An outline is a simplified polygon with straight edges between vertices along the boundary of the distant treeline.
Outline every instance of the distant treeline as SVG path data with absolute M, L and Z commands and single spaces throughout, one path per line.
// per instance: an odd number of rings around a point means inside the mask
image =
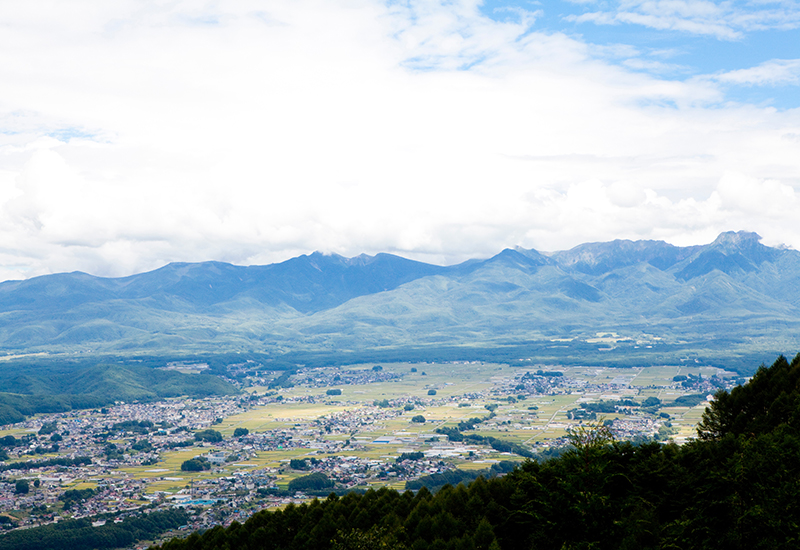
M 800 467 L 800 354 L 790 364 L 783 356 L 769 368 L 760 368 L 748 384 L 717 393 L 698 428 L 698 439 L 679 447 L 673 444 L 616 442 L 602 425 L 586 427 L 572 436 L 573 447 L 548 461 L 527 461 L 507 475 L 489 480 L 480 477 L 468 485 L 446 485 L 435 495 L 423 486 L 417 493 L 381 489 L 294 506 L 290 504 L 283 510 L 258 512 L 243 524 L 235 523 L 226 529 L 220 527 L 164 543 L 162 550 L 336 550 L 378 548 L 398 550 L 454 550 L 579 549 L 612 550 L 680 548 L 686 550 L 736 550 L 796 548 L 800 539 Z
M 152 539 L 171 529 L 177 528 L 188 523 L 188 515 L 181 508 L 165 511 L 148 513 L 126 519 L 119 523 L 110 522 L 98 527 L 93 527 L 91 521 L 87 519 L 72 520 L 26 529 L 12 531 L 0 536 L 0 550 L 81 550 L 110 549 L 127 547 L 139 541 Z

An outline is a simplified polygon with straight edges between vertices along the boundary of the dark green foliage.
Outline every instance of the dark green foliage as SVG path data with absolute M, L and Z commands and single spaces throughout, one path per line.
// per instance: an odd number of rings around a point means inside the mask
M 204 457 L 197 457 L 184 461 L 181 465 L 181 471 L 197 472 L 211 469 L 211 463 Z
M 47 422 L 43 423 L 38 433 L 40 435 L 48 435 L 54 433 L 57 429 L 57 424 L 54 420 L 53 422 Z
M 435 396 L 437 393 L 438 392 L 434 389 L 430 389 L 427 391 L 427 395 L 431 396 Z
M 4 449 L 0 449 L 0 461 L 4 461 L 8 460 L 9 456 L 6 450 Z
M 310 466 L 309 462 L 305 459 L 290 459 L 290 468 L 297 470 L 309 470 Z
M 334 482 L 329 479 L 324 473 L 318 472 L 314 472 L 314 473 L 296 478 L 290 481 L 288 485 L 288 491 L 293 493 L 293 492 L 310 490 L 315 491 L 322 490 L 334 486 Z
M 411 420 L 412 422 L 417 423 L 425 423 L 426 421 L 425 417 L 422 415 L 416 415 L 411 418 Z
M 246 428 L 239 427 L 234 430 L 233 436 L 238 438 L 239 437 L 245 436 L 249 434 L 249 430 Z
M 661 405 L 661 400 L 655 397 L 649 396 L 651 397 L 647 397 L 642 403 L 641 406 L 644 407 L 655 407 Z
M 563 373 L 559 371 L 549 371 L 537 370 L 536 375 L 540 376 L 549 377 L 562 377 Z
M 781 428 L 795 433 L 800 427 L 800 353 L 790 363 L 781 355 L 769 369 L 762 365 L 747 384 L 735 387 L 729 392 L 722 390 L 716 393 L 712 402 L 704 414 L 698 430 L 700 437 L 704 439 L 719 439 L 729 434 L 734 435 L 763 433 Z
M 342 531 L 338 531 L 335 538 L 332 542 L 332 550 L 405 550 L 406 547 L 397 541 L 394 535 L 387 529 L 376 526 L 372 526 L 369 530 L 355 529 L 351 529 L 346 532 Z
M 89 488 L 84 489 L 72 489 L 65 491 L 63 495 L 59 498 L 64 502 L 64 509 L 69 509 L 75 503 L 79 503 L 82 501 L 90 498 L 96 494 L 96 490 Z
M 194 439 L 197 441 L 202 441 L 214 443 L 223 441 L 223 437 L 221 432 L 211 429 L 207 429 L 196 432 L 194 435 Z
M 22 479 L 17 481 L 16 480 L 15 489 L 15 493 L 20 494 L 27 494 L 30 490 L 29 480 Z
M 126 519 L 119 523 L 109 522 L 99 527 L 93 527 L 89 519 L 68 520 L 53 524 L 10 532 L 0 537 L 0 550 L 80 550 L 109 549 L 133 546 L 135 542 L 154 538 L 164 532 L 186 524 L 189 516 L 182 510 L 173 509 L 161 512 L 153 512 Z
M 340 389 L 329 389 L 326 391 L 326 395 L 333 396 L 340 395 L 342 394 L 342 390 Z
M 135 442 L 131 445 L 131 448 L 137 451 L 145 452 L 149 452 L 153 449 L 152 445 L 147 439 L 143 439 Z
M 424 487 L 432 492 L 436 492 L 445 486 L 449 485 L 456 486 L 462 483 L 466 484 L 475 480 L 481 477 L 488 479 L 493 478 L 499 474 L 509 473 L 516 467 L 517 463 L 510 461 L 503 461 L 493 464 L 490 469 L 472 470 L 463 470 L 457 469 L 435 474 L 423 476 L 416 480 L 407 481 L 405 486 L 407 490 L 419 490 Z
M 196 441 L 192 439 L 191 440 L 187 440 L 175 442 L 171 442 L 166 445 L 167 448 L 177 448 L 190 447 L 194 445 Z
M 705 401 L 707 395 L 701 394 L 694 394 L 692 395 L 686 395 L 678 397 L 671 405 L 674 406 L 693 407 Z
M 410 460 L 414 461 L 424 459 L 424 453 L 420 451 L 416 452 L 406 452 L 397 457 L 396 460 L 397 463 L 401 462 L 405 460 Z

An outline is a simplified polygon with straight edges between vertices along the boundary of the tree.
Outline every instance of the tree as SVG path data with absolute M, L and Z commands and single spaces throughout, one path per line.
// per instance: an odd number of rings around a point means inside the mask
M 304 459 L 295 459 L 290 459 L 290 468 L 296 470 L 308 470 L 309 466 L 308 462 Z
M 222 434 L 218 431 L 211 429 L 206 429 L 197 432 L 193 435 L 196 441 L 204 441 L 213 443 L 217 442 L 221 442 L 223 438 Z
M 327 477 L 324 473 L 318 472 L 314 472 L 314 473 L 296 478 L 290 481 L 288 485 L 289 492 L 304 491 L 313 491 L 322 490 L 334 486 L 334 482 Z
M 411 421 L 415 423 L 425 423 L 426 421 L 425 417 L 422 415 L 416 415 L 412 417 Z
M 246 428 L 239 427 L 234 430 L 233 436 L 236 437 L 240 437 L 245 436 L 249 434 L 249 430 Z
M 38 433 L 40 435 L 47 435 L 51 434 L 55 432 L 57 428 L 57 424 L 54 420 L 53 422 L 47 422 L 43 423 Z
M 661 400 L 655 397 L 651 396 L 645 399 L 642 403 L 642 407 L 653 407 L 658 406 L 661 404 Z
M 30 486 L 28 480 L 22 479 L 16 481 L 15 488 L 15 492 L 18 494 L 27 494 L 30 490 Z
M 614 442 L 615 439 L 610 426 L 606 424 L 602 418 L 598 422 L 579 425 L 578 427 L 571 430 L 568 436 L 570 443 L 579 451 L 584 451 L 593 448 L 603 447 Z
M 333 396 L 340 395 L 342 394 L 342 390 L 337 388 L 335 389 L 329 389 L 326 391 L 326 395 Z
M 782 355 L 768 368 L 763 365 L 759 368 L 748 384 L 734 387 L 731 391 L 719 390 L 706 410 L 698 427 L 699 439 L 710 440 L 722 439 L 727 434 L 739 435 L 769 432 L 781 426 L 796 432 L 800 421 L 800 353 L 790 363 Z
M 435 396 L 437 393 L 438 392 L 434 389 L 429 389 L 427 393 L 427 395 L 431 396 Z
M 184 471 L 196 472 L 203 471 L 211 469 L 211 465 L 209 461 L 204 457 L 197 457 L 184 461 L 181 465 L 181 470 Z

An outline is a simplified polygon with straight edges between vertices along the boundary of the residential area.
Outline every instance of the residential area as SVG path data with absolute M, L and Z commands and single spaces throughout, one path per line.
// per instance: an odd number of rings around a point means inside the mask
M 611 427 L 616 439 L 686 442 L 713 392 L 736 383 L 732 374 L 713 368 L 652 367 L 639 369 L 527 367 L 473 363 L 367 365 L 300 370 L 288 377 L 279 372 L 263 372 L 244 381 L 241 394 L 232 398 L 174 399 L 148 403 L 118 403 L 104 408 L 43 415 L 3 428 L 0 439 L 5 459 L 0 465 L 0 529 L 17 529 L 75 518 L 89 518 L 95 526 L 152 510 L 178 508 L 190 510 L 190 531 L 244 519 L 257 510 L 301 502 L 316 496 L 384 486 L 405 490 L 406 483 L 449 472 L 488 472 L 494 464 L 531 458 L 542 459 L 567 447 L 572 429 L 602 423 Z

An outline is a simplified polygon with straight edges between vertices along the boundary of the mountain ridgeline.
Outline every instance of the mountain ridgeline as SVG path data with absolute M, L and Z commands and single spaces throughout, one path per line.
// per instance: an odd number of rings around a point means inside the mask
M 677 247 L 660 241 L 622 241 L 583 244 L 567 251 L 544 254 L 534 250 L 506 249 L 493 257 L 445 267 L 426 264 L 387 254 L 351 258 L 315 253 L 268 266 L 237 266 L 216 262 L 170 264 L 158 270 L 122 278 L 102 278 L 80 273 L 65 273 L 0 283 L 0 349 L 10 355 L 36 352 L 54 354 L 90 353 L 120 356 L 209 353 L 257 353 L 294 363 L 308 363 L 335 352 L 343 360 L 414 360 L 485 359 L 640 364 L 687 361 L 746 369 L 800 342 L 800 251 L 763 246 L 755 233 L 728 232 L 706 246 Z

